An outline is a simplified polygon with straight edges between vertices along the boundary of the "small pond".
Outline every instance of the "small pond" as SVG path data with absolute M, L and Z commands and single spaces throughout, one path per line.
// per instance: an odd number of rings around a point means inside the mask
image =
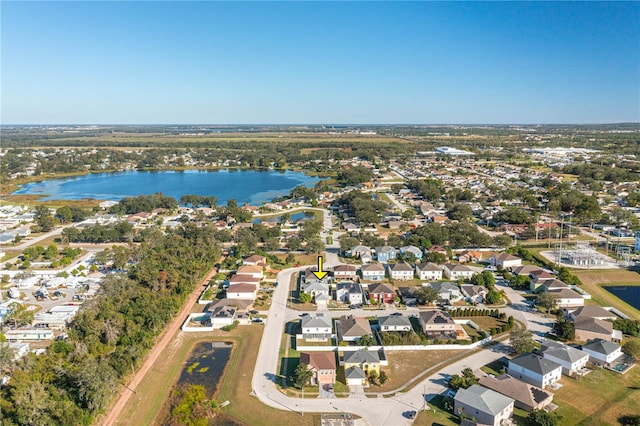
M 189 358 L 185 364 L 177 383 L 178 388 L 184 385 L 203 385 L 207 395 L 212 396 L 217 388 L 218 383 L 222 377 L 225 367 L 230 358 L 232 348 L 232 344 L 227 342 L 204 342 L 196 345 L 193 350 Z

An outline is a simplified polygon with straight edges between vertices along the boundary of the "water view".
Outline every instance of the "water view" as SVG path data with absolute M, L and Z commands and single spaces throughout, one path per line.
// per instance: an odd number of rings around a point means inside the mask
M 229 360 L 233 344 L 225 342 L 206 342 L 197 344 L 194 348 L 192 353 L 185 365 L 178 380 L 177 386 L 188 385 L 202 385 L 205 389 L 207 396 L 213 395 L 222 376 L 225 366 Z
M 42 200 L 75 200 L 88 198 L 116 201 L 128 196 L 146 195 L 158 192 L 178 199 L 185 194 L 193 194 L 205 196 L 212 195 L 216 196 L 220 204 L 224 204 L 233 197 L 240 204 L 259 204 L 287 194 L 298 185 L 313 186 L 320 179 L 297 172 L 287 171 L 281 172 L 277 171 L 233 170 L 207 171 L 188 170 L 190 171 L 164 171 L 160 172 L 134 171 L 92 174 L 69 178 L 48 180 L 26 184 L 13 194 L 43 195 Z
M 603 288 L 622 300 L 629 304 L 637 309 L 640 309 L 640 286 L 603 286 Z

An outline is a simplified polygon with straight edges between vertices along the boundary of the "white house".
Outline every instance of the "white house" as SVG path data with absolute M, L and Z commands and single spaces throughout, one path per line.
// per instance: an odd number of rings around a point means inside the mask
M 459 413 L 475 420 L 473 424 L 477 424 L 499 426 L 510 419 L 513 413 L 515 399 L 510 398 L 499 393 L 474 383 L 469 389 L 460 388 L 454 398 L 454 413 Z
M 323 341 L 332 337 L 332 321 L 331 317 L 325 316 L 322 312 L 314 315 L 306 315 L 302 317 L 301 322 L 302 334 L 304 339 L 314 341 Z
M 470 279 L 473 275 L 477 273 L 476 269 L 464 265 L 454 264 L 444 264 L 444 274 L 447 278 L 452 280 L 465 279 Z
M 620 344 L 601 339 L 595 339 L 582 346 L 582 351 L 589 355 L 591 361 L 596 362 L 604 363 L 608 364 L 614 361 L 622 355 L 622 350 Z
M 412 327 L 411 323 L 408 317 L 397 315 L 392 315 L 390 316 L 378 317 L 378 322 L 381 331 L 389 332 L 392 331 L 411 331 Z
M 562 372 L 562 365 L 534 354 L 530 353 L 525 353 L 513 359 L 509 360 L 507 373 L 513 377 L 534 385 L 544 389 L 547 386 L 557 382 L 561 378 Z
M 361 272 L 363 280 L 378 281 L 382 281 L 385 277 L 385 269 L 383 265 L 379 263 L 372 263 L 361 266 Z
M 401 262 L 396 264 L 390 264 L 388 265 L 390 277 L 396 280 L 411 280 L 414 275 L 414 270 L 407 262 Z
M 494 255 L 489 258 L 490 265 L 497 267 L 499 266 L 505 269 L 509 268 L 522 266 L 522 259 L 507 253 L 502 253 L 498 255 Z
M 434 283 L 427 285 L 437 291 L 439 295 L 440 301 L 449 302 L 456 301 L 462 298 L 462 295 L 459 287 L 451 282 L 438 282 Z
M 550 341 L 542 345 L 542 349 L 543 357 L 552 361 L 562 366 L 562 373 L 569 376 L 573 375 L 584 369 L 589 359 L 589 355 L 582 351 L 572 347 L 559 343 Z
M 422 280 L 441 280 L 443 276 L 443 268 L 436 264 L 431 262 L 426 263 L 416 264 L 415 267 L 417 276 Z
M 246 284 L 232 284 L 227 288 L 226 293 L 226 299 L 235 299 L 254 300 L 256 296 L 257 289 L 255 285 L 251 284 Z
M 223 328 L 221 327 L 232 325 L 236 319 L 236 315 L 237 309 L 232 306 L 217 306 L 212 312 L 210 318 L 206 321 L 208 321 L 210 326 L 214 328 Z
M 557 308 L 573 309 L 584 306 L 584 298 L 578 293 L 571 289 L 567 288 L 561 289 L 548 292 L 557 296 Z
M 4 332 L 5 336 L 8 341 L 20 341 L 25 340 L 34 341 L 45 340 L 49 340 L 53 339 L 54 335 L 53 330 L 44 328 L 37 329 L 35 328 L 27 328 L 23 329 L 8 330 Z
M 347 282 L 337 284 L 336 295 L 337 300 L 347 304 L 355 305 L 356 304 L 363 304 L 363 290 L 361 285 L 356 283 L 351 283 Z

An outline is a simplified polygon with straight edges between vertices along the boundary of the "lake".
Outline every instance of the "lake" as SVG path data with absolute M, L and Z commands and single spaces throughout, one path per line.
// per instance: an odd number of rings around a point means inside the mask
M 298 185 L 313 186 L 320 179 L 299 172 L 285 171 L 227 170 L 201 171 L 196 170 L 180 171 L 133 171 L 92 174 L 69 178 L 47 180 L 26 184 L 13 194 L 43 195 L 40 200 L 76 200 L 88 198 L 117 201 L 128 196 L 148 195 L 159 192 L 177 199 L 186 194 L 194 194 L 204 196 L 217 196 L 220 205 L 233 198 L 241 205 L 246 203 L 256 205 L 270 201 L 274 198 L 286 195 Z
M 635 308 L 640 310 L 640 286 L 603 286 L 603 288 Z

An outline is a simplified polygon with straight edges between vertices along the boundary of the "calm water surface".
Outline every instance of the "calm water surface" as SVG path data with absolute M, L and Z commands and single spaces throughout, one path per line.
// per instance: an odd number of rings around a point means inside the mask
M 27 184 L 13 194 L 24 194 L 43 195 L 42 200 L 75 200 L 88 198 L 117 201 L 128 196 L 146 195 L 159 192 L 177 199 L 186 194 L 193 194 L 205 196 L 213 195 L 217 197 L 220 204 L 224 204 L 233 197 L 240 204 L 258 204 L 269 201 L 276 197 L 286 195 L 298 185 L 313 186 L 320 179 L 307 176 L 302 173 L 289 171 L 282 172 L 245 170 L 239 171 L 226 170 L 214 171 L 164 171 L 160 172 L 134 171 L 92 174 L 70 178 L 48 180 Z
M 232 344 L 224 342 L 211 342 L 209 343 L 200 343 L 195 346 L 191 355 L 184 367 L 178 380 L 177 386 L 186 385 L 203 385 L 209 398 L 215 392 L 216 388 L 231 354 Z
M 640 309 L 640 286 L 603 286 L 603 288 L 624 301 L 637 309 Z

